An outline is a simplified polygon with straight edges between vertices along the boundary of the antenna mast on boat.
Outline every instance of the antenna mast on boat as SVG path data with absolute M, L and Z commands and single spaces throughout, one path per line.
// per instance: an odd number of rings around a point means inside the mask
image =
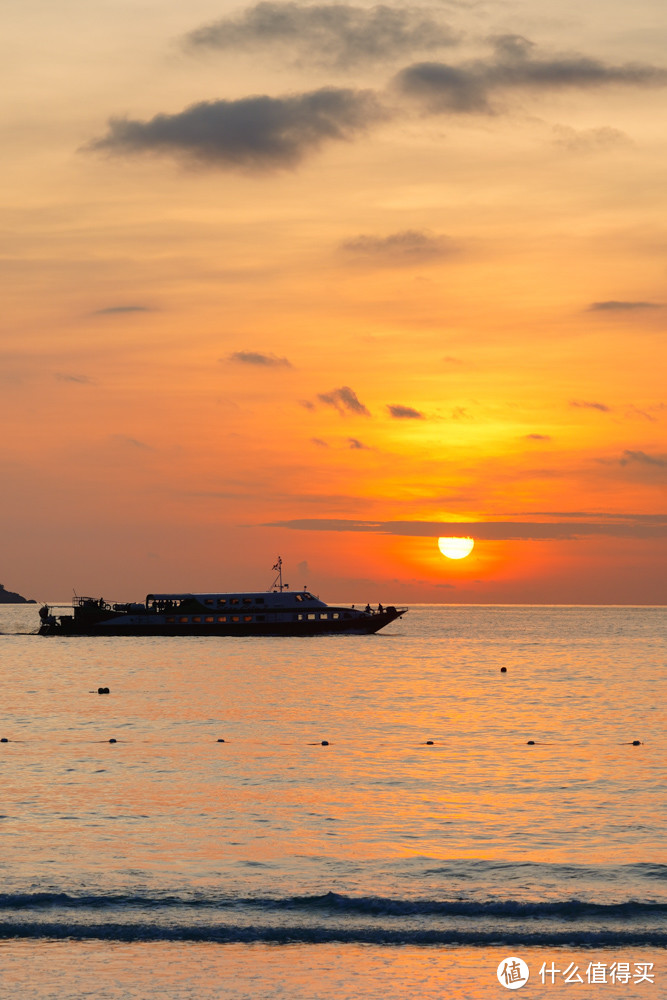
M 282 576 L 282 560 L 279 555 L 276 564 L 271 568 L 278 573 L 270 589 L 275 592 L 276 588 L 281 594 L 283 590 L 289 589 L 289 584 L 283 583 Z

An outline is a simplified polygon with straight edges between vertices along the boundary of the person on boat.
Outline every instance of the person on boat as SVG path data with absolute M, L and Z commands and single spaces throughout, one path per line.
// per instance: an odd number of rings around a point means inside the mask
M 382 613 L 383 609 L 383 607 L 381 603 L 379 603 L 378 606 L 378 613 Z
M 371 613 L 371 607 L 369 603 L 366 604 L 365 611 L 367 613 Z

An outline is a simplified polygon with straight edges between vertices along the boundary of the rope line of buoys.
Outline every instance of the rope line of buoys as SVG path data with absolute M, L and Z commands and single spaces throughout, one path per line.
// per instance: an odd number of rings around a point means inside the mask
M 531 739 L 525 742 L 527 746 L 562 746 L 573 745 L 564 743 L 540 741 Z M 439 747 L 445 749 L 451 749 L 451 744 L 441 743 L 429 739 L 422 743 L 415 746 L 414 749 L 425 746 Z M 645 745 L 643 741 L 636 739 L 631 741 L 624 741 L 620 743 L 608 744 L 615 746 L 632 746 L 636 747 Z M 0 743 L 23 743 L 30 742 L 23 739 L 11 739 L 7 737 L 0 737 Z M 320 746 L 324 747 L 332 745 L 329 740 L 323 740 L 316 742 L 311 742 L 304 745 L 309 746 Z M 112 737 L 104 740 L 95 740 L 89 741 L 94 743 L 107 742 L 113 744 L 119 742 L 117 738 Z M 215 742 L 218 744 L 229 744 L 229 741 L 224 738 L 218 737 Z M 124 740 L 127 744 L 133 740 Z M 289 744 L 290 747 L 299 744 Z M 146 741 L 135 741 L 138 742 L 148 742 Z

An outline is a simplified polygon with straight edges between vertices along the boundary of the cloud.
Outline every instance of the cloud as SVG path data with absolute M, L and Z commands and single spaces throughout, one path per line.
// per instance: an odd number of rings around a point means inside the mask
M 589 129 L 577 130 L 569 126 L 557 125 L 553 128 L 556 144 L 573 152 L 594 152 L 617 147 L 624 147 L 631 146 L 632 142 L 626 133 L 614 128 L 607 126 Z
M 602 311 L 606 312 L 621 311 L 621 312 L 648 309 L 658 309 L 664 307 L 659 303 L 655 303 L 647 301 L 628 301 L 610 300 L 606 301 L 594 302 L 588 307 L 589 311 Z
M 569 405 L 576 408 L 593 409 L 606 413 L 611 412 L 611 408 L 605 404 L 598 402 L 578 400 L 572 400 Z
M 341 249 L 348 254 L 377 263 L 393 265 L 409 265 L 443 257 L 452 254 L 455 249 L 454 245 L 448 238 L 417 230 L 404 230 L 387 236 L 361 235 L 348 239 L 341 244 Z
M 112 439 L 117 443 L 125 447 L 142 450 L 154 450 L 152 446 L 146 443 L 132 437 L 124 435 L 117 434 L 112 436 Z
M 55 378 L 60 381 L 78 384 L 94 384 L 94 380 L 88 376 L 66 373 L 55 373 Z
M 354 438 L 348 438 L 347 440 L 349 448 L 353 450 L 370 450 L 367 445 L 366 445 L 358 439 Z
M 637 463 L 648 466 L 663 468 L 667 468 L 667 455 L 652 455 L 640 450 L 624 450 L 623 456 L 620 460 L 620 465 L 626 465 L 630 463 Z
M 480 522 L 436 521 L 369 521 L 338 519 L 297 519 L 270 523 L 262 526 L 290 528 L 298 530 L 380 533 L 390 535 L 422 537 L 437 537 L 449 535 L 472 537 L 477 540 L 563 540 L 594 536 L 642 538 L 656 538 L 667 537 L 667 518 L 660 516 L 644 518 L 619 515 L 599 515 L 600 519 L 583 522 L 488 521 Z
M 251 351 L 238 351 L 229 355 L 227 359 L 232 362 L 245 364 L 260 367 L 292 367 L 291 363 L 286 357 L 279 357 L 273 354 L 267 354 Z
M 185 46 L 191 50 L 206 48 L 222 51 L 253 50 L 279 46 L 281 50 L 289 48 L 300 61 L 341 68 L 372 63 L 420 51 L 431 51 L 456 43 L 456 38 L 449 27 L 433 16 L 432 12 L 422 8 L 379 5 L 369 8 L 342 3 L 328 3 L 303 5 L 293 2 L 273 2 L 265 0 L 249 7 L 234 16 L 226 17 L 194 30 L 184 37 Z
M 568 88 L 584 90 L 603 86 L 620 85 L 641 87 L 664 86 L 667 82 L 667 70 L 647 64 L 614 65 L 580 55 L 534 55 L 536 46 L 526 38 L 516 35 L 503 35 L 491 39 L 493 53 L 487 60 L 474 60 L 455 65 L 438 62 L 419 62 L 405 68 L 396 75 L 393 82 L 400 93 L 418 100 L 433 112 L 474 113 L 493 113 L 497 110 L 492 99 L 497 93 L 516 92 L 537 93 Z
M 388 115 L 372 91 L 335 88 L 323 88 L 313 91 L 280 97 L 256 96 L 239 99 L 199 102 L 176 114 L 159 114 L 147 121 L 112 118 L 106 135 L 89 143 L 85 150 L 121 155 L 162 154 L 185 158 L 208 165 L 251 172 L 263 172 L 294 168 L 307 154 L 317 151 L 325 141 L 348 141 Z
M 91 315 L 113 315 L 152 311 L 148 307 L 139 305 L 119 305 L 117 306 L 106 307 L 94 311 Z
M 319 438 L 314 437 L 310 439 L 312 443 L 318 447 L 323 448 L 327 448 L 329 447 L 328 443 L 324 440 Z
M 542 434 L 536 433 L 532 433 L 525 435 L 525 440 L 538 441 L 548 441 L 552 440 L 550 436 Z
M 354 413 L 358 415 L 370 416 L 370 412 L 360 401 L 353 390 L 347 386 L 343 386 L 328 393 L 318 394 L 317 398 L 320 403 L 334 407 L 342 416 L 347 412 Z
M 424 419 L 424 414 L 414 408 L 398 404 L 388 404 L 387 409 L 392 417 L 398 419 Z

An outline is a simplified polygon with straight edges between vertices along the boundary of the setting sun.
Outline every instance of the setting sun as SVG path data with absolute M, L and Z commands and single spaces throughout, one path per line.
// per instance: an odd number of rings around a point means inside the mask
M 474 546 L 474 540 L 469 537 L 440 537 L 438 540 L 438 546 L 442 554 L 451 559 L 460 559 L 464 558 L 470 554 Z

